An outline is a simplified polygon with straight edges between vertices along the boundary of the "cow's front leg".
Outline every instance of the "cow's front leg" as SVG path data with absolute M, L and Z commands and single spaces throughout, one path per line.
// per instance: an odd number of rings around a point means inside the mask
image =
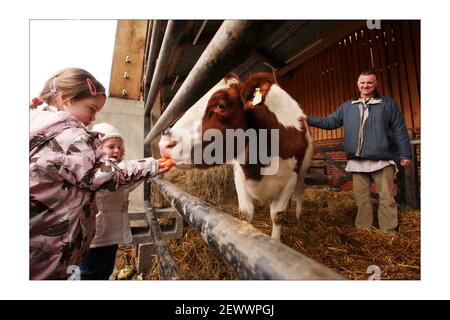
M 245 176 L 241 166 L 236 162 L 233 163 L 234 169 L 234 177 L 235 185 L 237 193 L 239 206 L 239 211 L 240 215 L 244 217 L 246 221 L 251 222 L 254 216 L 254 205 L 252 197 L 250 196 L 245 187 Z
M 300 218 L 303 213 L 303 208 L 302 203 L 303 199 L 303 195 L 305 187 L 305 183 L 304 181 L 306 172 L 302 171 L 299 174 L 297 181 L 296 190 L 296 213 L 297 221 L 300 222 Z
M 296 213 L 297 221 L 300 222 L 300 218 L 303 213 L 303 205 L 302 203 L 303 199 L 303 195 L 305 187 L 305 179 L 306 173 L 311 164 L 314 152 L 313 142 L 308 127 L 306 130 L 307 148 L 299 172 L 296 189 L 296 201 L 297 199 Z M 305 126 L 307 127 L 306 121 Z
M 285 186 L 283 188 L 278 197 L 273 200 L 270 207 L 270 213 L 273 225 L 271 237 L 276 240 L 280 241 L 281 229 L 282 224 L 286 217 L 285 216 L 287 205 L 288 207 L 289 200 L 295 189 L 297 181 L 297 173 L 292 172 L 289 176 Z

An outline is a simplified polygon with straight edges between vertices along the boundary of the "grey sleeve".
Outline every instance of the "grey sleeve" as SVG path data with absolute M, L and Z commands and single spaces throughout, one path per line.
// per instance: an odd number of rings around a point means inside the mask
M 391 106 L 391 112 L 390 125 L 397 148 L 399 158 L 404 159 L 412 159 L 412 152 L 404 117 L 396 103 L 392 99 Z

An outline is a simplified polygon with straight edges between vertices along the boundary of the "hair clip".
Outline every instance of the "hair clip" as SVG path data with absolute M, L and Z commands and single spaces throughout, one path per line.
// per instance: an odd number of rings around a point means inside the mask
M 91 95 L 93 96 L 97 96 L 97 91 L 95 86 L 93 82 L 90 78 L 88 78 L 86 79 Z
M 56 77 L 52 79 L 50 88 L 50 92 L 53 94 L 55 94 L 57 92 L 56 85 Z
M 36 106 L 38 106 L 42 104 L 43 104 L 43 100 L 42 102 L 38 97 L 36 97 L 32 99 L 32 103 Z
M 55 94 L 57 92 L 56 85 L 56 78 L 53 78 L 51 82 L 51 85 L 50 90 L 52 94 Z

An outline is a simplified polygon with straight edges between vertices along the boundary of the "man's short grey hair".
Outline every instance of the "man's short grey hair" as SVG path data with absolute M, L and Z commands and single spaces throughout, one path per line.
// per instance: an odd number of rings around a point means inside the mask
M 376 80 L 377 80 L 377 76 L 374 69 L 369 69 L 367 70 L 366 70 L 360 73 L 360 76 L 365 75 L 374 75 L 375 79 Z

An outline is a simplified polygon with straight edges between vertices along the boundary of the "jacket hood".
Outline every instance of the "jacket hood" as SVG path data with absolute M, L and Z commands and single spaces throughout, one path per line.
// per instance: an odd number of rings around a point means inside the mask
M 99 139 L 99 133 L 90 131 L 87 129 L 81 121 L 70 113 L 65 111 L 58 111 L 54 106 L 45 106 L 30 110 L 30 128 L 29 139 L 30 141 L 37 137 L 50 137 L 62 131 L 67 128 L 79 127 L 84 129 L 95 139 Z
M 44 135 L 63 125 L 69 123 L 67 122 L 77 123 L 77 127 L 78 126 L 83 124 L 70 113 L 63 111 L 58 111 L 55 107 L 47 106 L 43 108 L 34 109 L 30 110 L 30 139 L 38 135 Z

